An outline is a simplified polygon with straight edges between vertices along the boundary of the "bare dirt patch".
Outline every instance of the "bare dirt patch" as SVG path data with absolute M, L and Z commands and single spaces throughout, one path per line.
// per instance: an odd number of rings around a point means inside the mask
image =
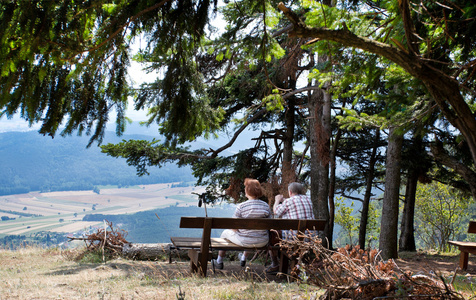
M 468 268 L 467 270 L 461 270 L 459 267 L 459 254 L 453 254 L 451 255 L 447 254 L 443 255 L 439 254 L 431 254 L 420 252 L 416 253 L 401 253 L 400 258 L 395 260 L 396 263 L 399 268 L 404 271 L 411 271 L 414 273 L 420 272 L 428 274 L 433 274 L 445 276 L 451 276 L 455 274 L 470 277 L 476 277 L 476 256 L 470 255 L 469 259 Z

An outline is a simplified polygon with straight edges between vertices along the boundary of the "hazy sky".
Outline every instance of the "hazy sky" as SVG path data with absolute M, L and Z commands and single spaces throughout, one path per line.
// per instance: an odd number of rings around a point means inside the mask
M 11 118 L 4 117 L 0 118 L 0 133 L 4 132 L 15 131 L 22 131 L 39 130 L 40 126 L 39 124 L 33 124 L 31 128 L 28 123 L 28 122 L 21 118 L 18 113 Z M 127 112 L 127 116 L 134 121 L 143 121 L 147 119 L 145 111 L 136 111 L 132 110 L 133 105 L 131 103 Z M 115 115 L 111 115 L 111 127 L 114 131 L 115 123 L 114 125 Z

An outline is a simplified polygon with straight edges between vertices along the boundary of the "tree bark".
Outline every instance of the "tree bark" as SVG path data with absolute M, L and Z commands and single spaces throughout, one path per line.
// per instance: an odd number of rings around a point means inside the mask
M 400 173 L 401 152 L 403 141 L 403 135 L 397 132 L 397 128 L 391 127 L 389 131 L 386 164 L 385 188 L 382 211 L 381 224 L 381 229 L 379 243 L 379 247 L 383 259 L 390 259 L 398 257 L 398 225 L 399 203 Z
M 375 173 L 375 166 L 377 159 L 377 152 L 380 139 L 380 129 L 376 129 L 376 133 L 374 145 L 370 158 L 369 163 L 369 168 L 367 173 L 366 184 L 366 188 L 365 192 L 361 211 L 361 215 L 359 231 L 359 245 L 361 249 L 365 249 L 367 228 L 369 211 L 371 195 L 372 195 L 372 190 Z
M 416 247 L 414 233 L 414 221 L 416 197 L 416 193 L 418 185 L 418 181 L 420 174 L 425 172 L 424 167 L 420 153 L 424 153 L 425 150 L 423 145 L 422 134 L 422 127 L 420 126 L 415 129 L 412 141 L 411 151 L 418 154 L 413 157 L 408 174 L 405 195 L 405 201 L 402 215 L 401 228 L 399 243 L 399 251 L 416 251 Z
M 342 131 L 339 127 L 335 136 L 332 144 L 332 148 L 330 152 L 330 165 L 329 188 L 329 198 L 328 202 L 329 206 L 329 235 L 333 237 L 333 233 L 335 216 L 335 204 L 334 199 L 335 195 L 336 177 L 336 162 L 337 150 L 341 136 L 342 136 Z M 332 241 L 330 241 L 329 248 L 332 249 Z
M 283 186 L 288 186 L 288 184 L 296 180 L 296 176 L 295 171 L 292 167 L 293 151 L 293 146 L 295 126 L 295 102 L 293 98 L 289 99 L 287 109 L 285 113 L 286 131 L 283 136 L 283 151 L 282 174 Z
M 324 231 L 323 242 L 328 248 L 331 244 L 332 238 L 330 235 L 328 199 L 329 169 L 329 135 L 324 126 L 326 121 L 325 116 L 325 101 L 329 102 L 330 108 L 330 95 L 326 96 L 323 90 L 319 90 L 312 93 L 309 98 L 310 126 L 310 135 L 311 168 L 311 198 L 313 205 L 315 218 L 324 219 L 328 221 Z
M 419 171 L 415 169 L 410 171 L 407 179 L 404 208 L 402 214 L 401 229 L 399 243 L 399 251 L 407 251 L 416 252 L 416 247 L 414 233 L 414 218 L 415 212 L 416 192 L 418 183 Z

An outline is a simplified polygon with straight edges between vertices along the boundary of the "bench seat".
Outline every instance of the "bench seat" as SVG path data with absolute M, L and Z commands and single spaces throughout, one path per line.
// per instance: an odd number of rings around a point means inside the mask
M 265 246 L 257 248 L 256 247 L 252 248 L 245 247 L 232 243 L 225 239 L 221 238 L 210 238 L 210 247 L 216 250 L 233 250 L 237 251 L 244 250 L 267 250 L 269 246 Z M 171 241 L 173 245 L 174 245 L 176 249 L 192 249 L 201 248 L 202 238 L 190 237 L 171 237 Z
M 466 270 L 468 266 L 469 256 L 470 252 L 472 254 L 476 254 L 476 242 L 460 241 L 449 241 L 448 244 L 456 246 L 460 250 L 460 254 L 459 265 L 462 270 Z M 470 221 L 468 231 L 468 233 L 476 233 L 476 221 Z

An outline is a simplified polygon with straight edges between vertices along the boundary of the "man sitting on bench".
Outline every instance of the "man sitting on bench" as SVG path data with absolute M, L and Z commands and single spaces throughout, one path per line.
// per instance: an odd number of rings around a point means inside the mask
M 288 193 L 291 198 L 284 199 L 283 195 L 277 195 L 275 198 L 275 202 L 273 208 L 275 218 L 292 219 L 314 219 L 313 208 L 311 200 L 309 196 L 305 195 L 305 188 L 301 183 L 293 182 L 288 185 Z M 279 270 L 279 263 L 277 250 L 270 250 L 269 252 L 271 257 L 272 263 L 266 270 L 266 273 L 271 274 L 276 274 Z M 288 231 L 282 231 L 282 239 L 290 238 L 292 233 Z
M 269 205 L 265 202 L 259 199 L 263 194 L 261 186 L 258 180 L 254 179 L 246 178 L 244 182 L 245 188 L 245 194 L 248 200 L 238 205 L 233 216 L 235 218 L 271 218 L 271 213 Z M 254 247 L 258 248 L 266 246 L 269 240 L 268 230 L 263 230 L 227 229 L 222 232 L 221 237 L 226 239 L 235 244 L 246 247 L 254 248 Z M 217 259 L 212 261 L 216 269 L 223 269 L 223 259 L 226 252 L 220 249 Z M 247 254 L 246 250 L 240 258 L 242 267 L 245 267 Z

